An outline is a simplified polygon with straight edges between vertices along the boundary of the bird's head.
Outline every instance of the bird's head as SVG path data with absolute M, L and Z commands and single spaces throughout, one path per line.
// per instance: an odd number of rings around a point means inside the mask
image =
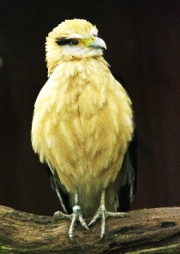
M 46 39 L 46 59 L 49 71 L 49 74 L 51 74 L 54 68 L 62 61 L 78 58 L 84 58 L 101 55 L 103 54 L 103 50 L 106 49 L 106 44 L 101 38 L 97 37 L 98 31 L 96 27 L 89 22 L 83 19 L 75 19 L 71 20 L 66 20 L 60 24 L 49 33 Z

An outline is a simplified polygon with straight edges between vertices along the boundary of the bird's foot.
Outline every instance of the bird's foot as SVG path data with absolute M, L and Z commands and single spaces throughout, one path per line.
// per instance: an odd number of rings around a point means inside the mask
M 109 212 L 106 210 L 105 203 L 105 190 L 103 190 L 101 198 L 101 203 L 98 209 L 93 218 L 88 225 L 89 226 L 93 224 L 97 221 L 97 219 L 101 218 L 101 240 L 104 237 L 105 233 L 105 226 L 106 218 L 109 217 L 126 217 L 127 215 L 126 213 L 122 212 Z
M 73 209 L 73 213 L 69 215 L 67 214 L 65 214 L 59 211 L 55 212 L 53 216 L 53 221 L 60 218 L 67 219 L 71 220 L 71 224 L 69 230 L 69 236 L 71 240 L 72 241 L 73 241 L 74 231 L 76 225 L 76 221 L 79 221 L 81 225 L 87 229 L 88 231 L 89 229 L 83 217 L 82 211 L 80 206 L 76 204 L 75 205 L 72 209 Z M 76 193 L 76 198 L 75 203 L 79 202 L 78 201 L 77 195 Z

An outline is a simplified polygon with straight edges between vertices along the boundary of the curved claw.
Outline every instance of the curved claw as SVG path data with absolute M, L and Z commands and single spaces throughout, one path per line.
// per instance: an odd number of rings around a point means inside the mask
M 76 222 L 79 221 L 81 225 L 87 229 L 88 231 L 89 229 L 83 217 L 81 207 L 76 205 L 76 206 L 73 207 L 73 213 L 69 215 L 63 213 L 59 211 L 55 212 L 53 216 L 53 221 L 60 218 L 64 219 L 68 219 L 72 221 L 69 229 L 69 238 L 70 238 L 72 242 L 73 240 L 74 231 L 76 224 Z
M 79 216 L 79 220 L 80 224 L 86 228 L 88 231 L 89 229 L 81 213 Z
M 96 222 L 101 216 L 100 214 L 101 214 L 100 210 L 98 209 L 93 218 L 88 225 L 89 226 L 90 226 Z
M 127 215 L 126 213 L 122 212 L 109 212 L 106 210 L 105 203 L 105 190 L 103 190 L 102 193 L 101 198 L 101 202 L 99 207 L 93 218 L 88 225 L 89 226 L 93 224 L 97 221 L 97 219 L 101 218 L 101 239 L 103 238 L 105 234 L 105 230 L 106 218 L 109 217 L 126 217 Z
M 107 212 L 103 211 L 102 210 L 102 214 L 101 225 L 101 240 L 103 238 L 105 234 L 105 230 L 106 218 L 107 217 L 105 213 Z
M 90 226 L 96 222 L 100 217 L 101 219 L 101 239 L 103 238 L 105 234 L 105 230 L 106 218 L 109 217 L 126 217 L 127 215 L 126 213 L 122 212 L 109 212 L 105 209 L 106 210 L 102 209 L 101 210 L 101 205 L 100 207 L 96 213 L 95 214 L 93 218 L 88 225 L 89 226 Z
M 64 212 L 56 211 L 53 216 L 52 221 L 53 223 L 55 220 L 62 219 L 67 219 L 72 220 L 72 214 L 70 215 L 62 213 Z
M 72 220 L 69 230 L 69 236 L 71 240 L 72 241 L 73 241 L 73 237 L 74 229 L 76 225 L 76 221 L 78 220 L 82 226 L 84 226 L 88 231 L 89 229 L 83 217 L 81 208 L 80 206 L 76 206 L 74 207 L 73 208 L 73 213 L 71 214 Z
M 59 211 L 54 213 L 53 220 L 53 221 L 58 218 L 70 219 L 72 221 L 69 230 L 69 237 L 73 242 L 73 237 L 74 229 L 76 225 L 76 221 L 78 220 L 82 226 L 89 230 L 89 229 L 83 217 L 82 210 L 78 203 L 78 193 L 76 189 L 75 196 L 75 204 L 73 208 L 72 207 L 73 213 L 69 215 L 63 213 Z

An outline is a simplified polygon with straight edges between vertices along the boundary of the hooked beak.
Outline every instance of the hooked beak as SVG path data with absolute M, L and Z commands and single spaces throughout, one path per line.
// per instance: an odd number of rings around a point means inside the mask
M 98 37 L 94 37 L 94 38 L 93 42 L 88 46 L 94 49 L 103 49 L 103 50 L 107 49 L 107 47 L 104 41 L 103 39 L 102 41 L 102 39 Z

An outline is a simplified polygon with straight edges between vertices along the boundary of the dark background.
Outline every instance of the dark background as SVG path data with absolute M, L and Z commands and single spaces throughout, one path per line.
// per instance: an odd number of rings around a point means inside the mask
M 8 1 L 0 1 L 0 145 L 0 204 L 31 213 L 51 215 L 60 208 L 59 202 L 51 189 L 47 175 L 45 165 L 40 164 L 38 158 L 34 153 L 31 147 L 30 136 L 31 123 L 34 103 L 39 91 L 47 79 L 47 71 L 45 61 L 45 52 L 44 48 L 45 38 L 52 29 L 65 19 L 84 18 L 97 25 L 101 36 L 106 42 L 108 49 L 105 53 L 105 57 L 111 66 L 111 70 L 123 78 L 126 82 L 134 107 L 138 137 L 138 188 L 137 195 L 132 205 L 132 209 L 168 206 L 178 206 L 180 202 L 180 155 L 179 151 L 180 139 L 180 116 L 179 112 L 180 106 L 180 1 L 158 0 L 159 1 L 148 0 L 88 1 L 69 0 L 65 1 L 17 1 Z

